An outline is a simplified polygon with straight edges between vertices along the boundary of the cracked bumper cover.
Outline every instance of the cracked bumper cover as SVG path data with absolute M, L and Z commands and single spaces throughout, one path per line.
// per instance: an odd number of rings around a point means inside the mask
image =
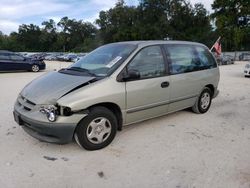
M 77 124 L 73 123 L 72 124 L 68 123 L 58 123 L 52 122 L 54 123 L 42 122 L 31 119 L 25 116 L 17 111 L 15 109 L 13 113 L 15 121 L 30 135 L 38 140 L 52 143 L 65 144 L 71 141 L 72 141 L 73 136 L 75 128 Z

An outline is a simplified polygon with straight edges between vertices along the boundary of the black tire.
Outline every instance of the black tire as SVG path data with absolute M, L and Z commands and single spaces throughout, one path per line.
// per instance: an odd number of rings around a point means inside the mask
M 86 117 L 81 120 L 76 128 L 74 135 L 74 137 L 78 145 L 79 145 L 87 150 L 96 150 L 104 148 L 112 142 L 116 134 L 117 130 L 117 125 L 118 125 L 116 116 L 108 109 L 104 107 L 100 106 L 98 107 L 91 108 L 89 113 Z M 95 123 L 98 124 L 99 122 L 96 123 L 95 120 L 98 120 L 103 118 L 105 120 L 106 118 L 105 124 L 103 127 L 107 126 L 106 129 L 109 129 L 109 125 L 111 129 L 109 133 L 105 133 L 101 136 L 104 142 L 100 143 L 92 143 L 94 142 L 98 142 L 98 141 L 97 137 L 92 138 L 88 138 L 87 132 L 90 130 L 92 134 L 94 132 L 97 136 L 106 131 L 102 131 L 105 129 L 99 128 L 100 133 L 95 133 L 98 131 L 94 131 L 93 132 L 94 128 L 91 127 L 91 123 Z M 96 126 L 95 130 L 97 130 Z
M 39 65 L 35 64 L 31 66 L 31 71 L 34 72 L 39 72 L 40 70 L 40 69 Z
M 206 113 L 209 109 L 211 105 L 213 95 L 212 97 L 212 93 L 210 89 L 206 87 L 205 87 L 201 93 L 195 104 L 192 108 L 193 112 L 200 114 Z M 202 104 L 202 98 L 205 96 L 203 95 L 208 96 L 209 96 L 209 100 L 207 100 L 208 104 L 206 106 L 203 102 Z

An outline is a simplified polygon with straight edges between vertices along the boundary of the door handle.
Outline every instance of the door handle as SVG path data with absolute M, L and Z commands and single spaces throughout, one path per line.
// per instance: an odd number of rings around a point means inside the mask
M 169 86 L 169 82 L 167 80 L 166 82 L 162 82 L 161 85 L 162 88 L 165 88 Z

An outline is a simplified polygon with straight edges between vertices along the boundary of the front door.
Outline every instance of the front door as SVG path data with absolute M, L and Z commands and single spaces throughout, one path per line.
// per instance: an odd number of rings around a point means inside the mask
M 127 106 L 126 115 L 126 124 L 128 124 L 139 121 L 162 115 L 167 113 L 170 93 L 169 88 L 169 78 L 166 74 L 166 66 L 163 55 L 161 46 L 155 45 L 157 46 L 150 46 L 142 49 L 133 59 L 127 66 L 127 71 L 132 70 L 139 72 L 140 78 L 136 80 L 126 82 L 126 102 Z
M 11 54 L 10 57 L 12 66 L 11 64 L 11 70 L 26 70 L 30 69 L 30 65 L 25 61 L 25 58 L 17 54 Z
M 7 53 L 1 53 L 0 56 L 0 71 L 6 71 L 11 70 L 11 66 L 12 66 L 9 54 Z

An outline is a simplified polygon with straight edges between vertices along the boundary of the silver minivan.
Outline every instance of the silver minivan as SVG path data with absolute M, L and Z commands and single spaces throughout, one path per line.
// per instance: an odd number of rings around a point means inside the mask
M 14 117 L 16 122 L 30 135 L 42 141 L 44 141 L 63 144 L 69 142 L 74 138 L 79 145 L 88 150 L 95 150 L 100 149 L 111 143 L 116 134 L 117 130 L 122 130 L 122 126 L 138 122 L 163 115 L 183 109 L 190 108 L 197 113 L 206 113 L 210 107 L 212 99 L 218 95 L 219 69 L 215 59 L 207 47 L 202 44 L 190 42 L 176 41 L 132 41 L 108 44 L 100 47 L 93 51 L 77 62 L 65 69 L 48 73 L 34 80 L 24 87 L 18 97 L 14 107 Z

